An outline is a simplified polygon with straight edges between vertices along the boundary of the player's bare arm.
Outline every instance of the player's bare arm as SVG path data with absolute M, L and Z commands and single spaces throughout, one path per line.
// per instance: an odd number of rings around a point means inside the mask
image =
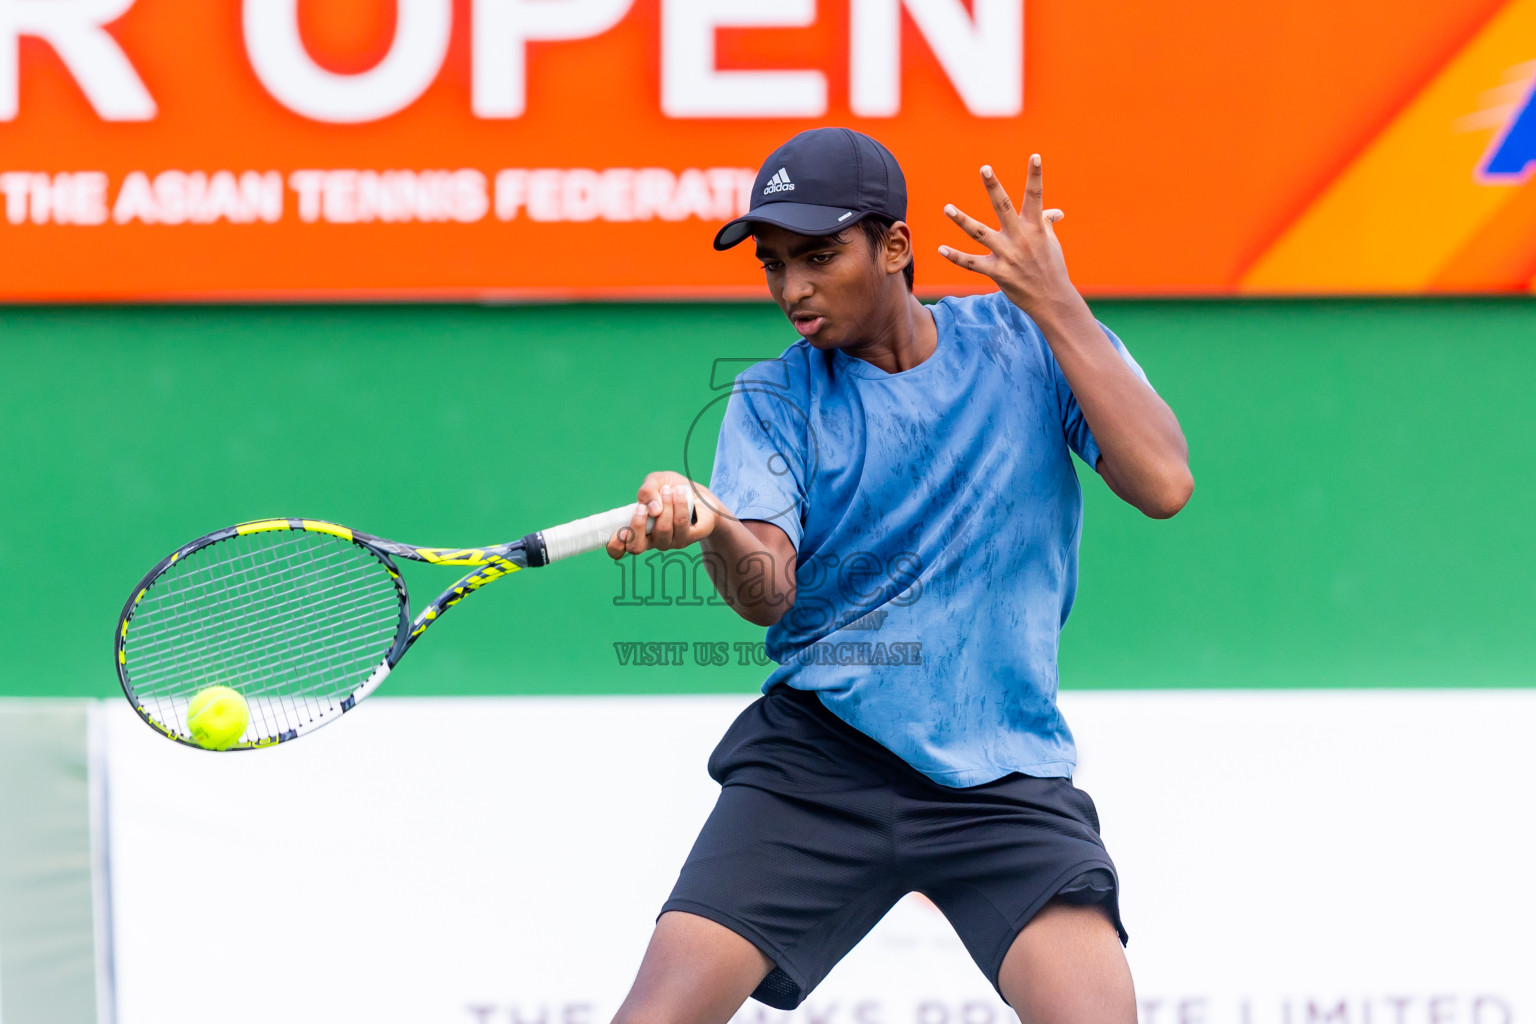
M 724 600 L 746 620 L 762 627 L 774 625 L 794 601 L 795 549 L 782 529 L 764 521 L 736 519 L 726 511 L 720 499 L 703 486 L 674 471 L 649 473 L 637 492 L 637 503 L 631 524 L 611 537 L 606 549 L 613 559 L 650 550 L 675 550 L 699 542 L 710 578 Z M 645 533 L 646 517 L 657 517 L 650 534 Z M 695 495 L 690 513 L 689 494 Z
M 1000 180 L 989 166 L 980 171 L 999 225 L 994 229 L 950 204 L 944 211 L 966 233 L 989 250 L 981 256 L 941 245 L 939 253 L 960 267 L 989 277 L 1013 303 L 1033 318 L 1047 340 L 1102 452 L 1096 468 L 1113 492 L 1148 516 L 1165 519 L 1179 512 L 1194 489 L 1185 438 L 1172 410 L 1117 354 L 1070 279 L 1054 225 L 1063 217 L 1062 210 L 1044 210 L 1041 159 L 1037 154 L 1031 160 L 1022 210 L 1015 208 Z

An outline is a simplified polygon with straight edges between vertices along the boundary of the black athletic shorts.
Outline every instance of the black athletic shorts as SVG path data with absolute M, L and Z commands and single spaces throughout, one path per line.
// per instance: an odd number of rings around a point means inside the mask
M 1053 897 L 1105 906 L 1124 943 L 1114 866 L 1101 840 L 1093 801 L 1067 779 L 1011 775 L 987 784 L 959 789 L 938 785 L 830 712 L 815 694 L 780 685 L 740 714 L 710 757 L 709 772 L 723 789 L 661 912 L 684 911 L 716 921 L 752 942 L 776 965 L 752 996 L 773 1008 L 796 1008 L 833 967 L 907 892 L 919 891 L 938 905 L 994 988 L 1005 955 L 1024 925 Z

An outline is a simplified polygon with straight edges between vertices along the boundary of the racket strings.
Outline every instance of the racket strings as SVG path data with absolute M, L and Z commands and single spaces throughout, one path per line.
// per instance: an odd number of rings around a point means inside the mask
M 357 585 L 357 574 L 282 571 L 282 564 L 294 559 L 272 559 L 266 576 L 276 576 L 279 585 L 254 586 L 252 580 L 260 577 L 261 545 L 244 544 L 230 561 L 236 570 L 213 601 L 186 600 L 190 596 L 208 597 L 208 580 L 195 581 L 193 586 L 175 588 L 179 599 L 174 625 L 188 637 L 188 644 L 164 652 L 178 678 L 205 676 L 208 665 L 235 668 L 234 679 L 224 680 L 247 695 L 258 730 L 274 736 L 322 713 L 336 701 L 337 677 L 326 669 L 335 668 L 337 651 L 370 631 L 366 628 L 336 628 L 345 614 L 366 607 L 369 601 L 334 601 L 335 607 L 326 613 L 324 594 L 316 592 L 314 583 L 324 577 L 333 591 Z M 285 579 L 306 610 L 296 613 L 270 603 Z M 262 664 L 241 663 L 248 650 L 268 647 Z M 370 642 L 364 664 L 376 664 L 377 646 Z M 364 554 L 360 567 L 379 571 Z M 392 583 L 382 596 L 392 601 Z M 181 704 L 172 693 L 171 711 Z M 312 669 L 305 674 L 294 671 L 302 666 Z M 211 606 L 213 615 L 199 614 Z M 199 643 L 208 651 L 194 652 Z M 343 685 L 342 694 L 354 687 Z
M 169 657 L 173 648 L 197 646 L 209 642 L 203 635 L 206 622 L 199 606 L 191 602 L 176 603 L 166 602 L 163 613 L 173 618 L 172 628 L 164 630 L 157 636 L 150 630 L 143 629 L 143 622 L 135 632 L 136 652 L 142 655 L 161 655 Z M 163 575 L 156 582 L 184 594 L 201 586 L 210 586 L 215 574 L 227 566 L 224 562 L 210 560 L 195 568 L 188 569 L 173 577 Z M 268 576 L 274 581 L 264 589 L 274 590 L 290 584 L 281 581 L 280 577 L 286 563 L 308 563 L 307 552 L 296 549 L 268 561 Z M 328 575 L 333 571 L 330 567 L 322 566 L 305 575 L 319 577 Z M 245 595 L 251 599 L 260 596 L 262 588 L 246 588 Z M 292 578 L 294 583 L 304 582 L 303 576 Z M 251 639 L 260 640 L 259 631 L 254 631 Z
M 252 716 L 245 738 L 280 735 L 327 713 L 362 684 L 383 659 L 399 631 L 401 598 L 387 569 L 369 550 L 331 535 L 294 531 L 273 531 L 233 537 L 197 551 L 169 567 L 150 588 L 133 615 L 125 645 L 130 682 L 137 700 L 163 725 L 186 734 L 186 705 L 195 694 L 212 685 L 230 686 L 246 697 Z
M 162 718 L 166 716 L 167 688 L 171 714 L 179 710 L 186 693 L 175 693 L 176 680 L 207 678 L 209 666 L 218 666 L 218 682 L 232 684 L 249 695 L 254 723 L 260 733 L 277 734 L 292 723 L 297 711 L 313 716 L 315 707 L 295 708 L 281 701 L 257 697 L 272 688 L 262 685 L 262 676 L 284 671 L 285 665 L 271 663 L 261 666 L 230 664 L 239 654 L 231 640 L 238 640 L 242 645 L 257 646 L 280 640 L 271 628 L 261 628 L 251 616 L 230 608 L 231 599 L 241 595 L 240 587 L 219 593 L 222 600 L 210 603 L 212 615 L 202 603 L 187 598 L 196 594 L 196 586 L 167 587 L 167 597 L 179 598 L 181 604 L 167 603 L 178 612 L 169 621 L 172 628 L 180 629 L 190 644 L 166 648 L 161 644 L 146 645 L 144 651 L 134 650 L 135 655 L 159 656 L 170 670 L 160 687 L 153 671 L 140 673 L 147 696 L 152 697 Z M 285 620 L 295 628 L 315 627 L 313 614 L 292 616 Z M 236 563 L 248 575 L 251 569 L 248 558 Z M 207 647 L 201 658 L 193 656 L 196 643 Z M 246 598 L 254 597 L 252 586 L 244 587 Z M 288 697 L 301 699 L 306 695 L 296 692 Z M 179 726 L 179 715 L 169 720 Z
M 268 641 L 291 629 L 301 629 L 334 618 L 336 612 L 354 610 L 374 600 L 372 593 L 362 592 L 337 602 L 331 607 L 312 606 L 303 613 L 290 620 L 253 626 L 243 639 L 251 644 Z M 205 635 L 206 620 L 190 618 L 185 608 L 177 611 L 177 629 L 142 643 L 136 650 L 139 655 L 163 655 L 171 658 L 184 650 L 219 642 Z M 367 566 L 359 566 L 349 579 L 333 578 L 331 582 L 343 584 L 362 581 L 363 575 L 371 575 Z M 249 600 L 263 599 L 268 595 L 256 589 L 243 595 Z M 274 592 L 285 584 L 273 584 L 263 589 Z M 309 574 L 317 577 L 327 574 L 325 569 Z
M 270 647 L 265 664 L 244 683 L 248 699 L 256 698 L 258 708 L 280 714 L 286 727 L 296 724 L 293 712 L 298 709 L 310 721 L 357 685 L 351 681 L 336 693 L 336 655 L 344 652 L 375 624 L 348 615 L 382 600 L 389 611 L 388 605 L 394 598 L 392 583 L 382 591 L 367 589 L 367 582 L 379 583 L 380 565 L 359 548 L 320 541 L 318 546 L 331 557 L 320 563 L 320 572 L 300 572 L 297 564 L 283 564 L 268 587 L 253 582 L 262 577 L 262 548 L 251 544 L 237 561 L 243 571 L 239 586 L 221 592 L 221 608 L 232 631 L 221 638 L 203 637 L 214 649 L 215 656 L 230 657 L 230 635 L 238 636 L 243 644 Z M 298 600 L 308 602 L 302 611 L 274 618 L 250 615 L 250 610 L 271 602 L 271 594 L 287 587 Z M 369 672 L 378 659 L 377 644 L 370 644 L 364 662 Z M 356 556 L 348 565 L 347 555 Z

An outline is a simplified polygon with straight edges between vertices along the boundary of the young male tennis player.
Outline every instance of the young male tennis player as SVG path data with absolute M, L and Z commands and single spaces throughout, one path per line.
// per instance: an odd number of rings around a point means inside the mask
M 757 176 L 749 212 L 718 231 L 717 250 L 753 237 L 771 295 L 802 337 L 779 358 L 742 374 L 727 406 L 709 489 L 673 473 L 651 473 L 639 490 L 635 522 L 608 543 L 610 556 L 700 543 L 716 589 L 741 616 L 767 628 L 767 647 L 778 666 L 714 751 L 708 768 L 723 790 L 664 907 L 630 993 L 616 1016 L 621 1024 L 720 1024 L 749 998 L 793 1009 L 906 892 L 923 892 L 947 917 L 984 973 L 1026 1024 L 1135 1024 L 1136 1010 L 1112 865 L 1090 797 L 1073 786 L 1074 741 L 1056 705 L 1058 635 L 1074 599 L 1082 497 L 1069 452 L 1076 452 L 1122 498 L 1153 518 L 1175 515 L 1193 490 L 1180 425 L 1118 340 L 1095 320 L 1070 281 L 1053 225 L 1062 213 L 1042 208 L 1041 160 L 1032 157 L 1022 207 L 1016 209 L 991 168 L 981 169 L 998 228 L 946 206 L 946 214 L 987 253 L 938 250 L 948 260 L 992 279 L 999 291 L 925 306 L 912 296 L 913 251 L 903 175 L 892 154 L 871 138 L 842 128 L 800 133 L 770 156 Z M 687 488 L 697 495 L 697 522 L 689 523 Z M 659 517 L 649 538 L 643 528 L 646 512 Z

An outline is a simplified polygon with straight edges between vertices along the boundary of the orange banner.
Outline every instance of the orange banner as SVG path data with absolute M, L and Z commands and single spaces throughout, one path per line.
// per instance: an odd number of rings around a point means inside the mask
M 942 213 L 944 203 L 985 210 L 976 168 L 990 162 L 1017 192 L 1029 152 L 1043 153 L 1047 203 L 1067 210 L 1060 232 L 1075 279 L 1090 294 L 1245 294 L 1518 291 L 1536 289 L 1536 0 L 1475 0 L 1409 5 L 1381 0 L 1300 0 L 1278 7 L 1204 0 L 435 0 L 0 0 L 0 300 L 671 297 L 760 296 L 763 285 L 748 246 L 722 255 L 709 247 L 716 226 L 745 208 L 757 164 L 781 141 L 804 127 L 839 123 L 871 133 L 891 147 L 907 173 L 921 293 L 932 295 L 991 287 L 936 256 L 938 244 L 964 241 Z

